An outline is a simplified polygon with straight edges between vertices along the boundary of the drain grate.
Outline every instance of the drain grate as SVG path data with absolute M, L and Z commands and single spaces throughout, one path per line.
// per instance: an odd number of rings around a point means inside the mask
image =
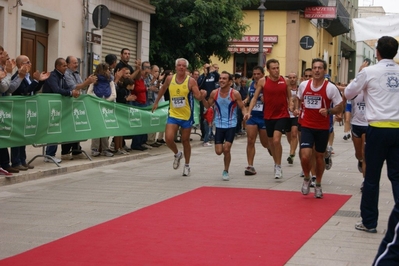
M 359 211 L 350 211 L 340 210 L 336 212 L 334 216 L 349 217 L 353 217 L 357 218 L 361 217 Z

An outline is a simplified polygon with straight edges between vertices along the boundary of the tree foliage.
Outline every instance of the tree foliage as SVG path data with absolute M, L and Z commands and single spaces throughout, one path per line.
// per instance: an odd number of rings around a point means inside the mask
M 243 23 L 244 15 L 242 8 L 260 2 L 257 0 L 156 0 L 151 0 L 150 3 L 156 7 L 156 14 L 151 15 L 150 48 L 150 61 L 159 65 L 170 69 L 174 69 L 174 63 L 177 58 L 183 57 L 187 59 L 191 65 L 191 69 L 197 68 L 205 62 L 209 62 L 210 56 L 214 55 L 224 62 L 225 62 L 232 56 L 228 50 L 229 41 L 233 39 L 241 39 L 248 26 Z

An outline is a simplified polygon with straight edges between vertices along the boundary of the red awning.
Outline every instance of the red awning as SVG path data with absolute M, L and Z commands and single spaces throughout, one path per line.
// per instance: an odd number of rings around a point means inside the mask
M 228 49 L 231 53 L 242 53 L 249 54 L 247 53 L 255 54 L 259 52 L 259 45 L 257 44 L 250 44 L 238 43 L 234 43 L 230 45 Z M 272 51 L 273 44 L 267 43 L 263 45 L 263 52 L 267 54 L 270 54 Z

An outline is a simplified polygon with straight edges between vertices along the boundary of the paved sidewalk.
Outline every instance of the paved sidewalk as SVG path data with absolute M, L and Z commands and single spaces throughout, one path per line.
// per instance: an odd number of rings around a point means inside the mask
M 299 192 L 303 180 L 299 177 L 300 167 L 297 156 L 292 167 L 287 164 L 288 150 L 287 140 L 283 137 L 283 179 L 277 181 L 273 177 L 273 162 L 267 151 L 258 143 L 255 164 L 258 174 L 254 176 L 243 176 L 246 165 L 246 138 L 242 137 L 235 140 L 232 151 L 232 163 L 229 182 L 221 181 L 223 158 L 215 154 L 213 147 L 202 147 L 198 135 L 193 135 L 192 145 L 191 176 L 182 177 L 182 167 L 175 171 L 172 167 L 173 155 L 165 146 L 144 152 L 134 152 L 128 156 L 97 157 L 91 162 L 87 160 L 74 160 L 61 163 L 61 168 L 52 163 L 44 163 L 42 157 L 33 162 L 35 169 L 18 174 L 9 180 L 0 177 L 0 258 L 8 257 L 59 238 L 185 192 L 201 186 L 235 187 L 298 191 L 298 201 L 305 197 Z M 357 167 L 352 142 L 343 140 L 343 127 L 336 126 L 336 135 L 334 145 L 333 168 L 325 172 L 322 184 L 325 197 L 330 193 L 353 195 L 350 199 L 291 259 L 286 265 L 371 265 L 381 240 L 385 234 L 388 218 L 394 204 L 389 180 L 384 169 L 381 180 L 378 234 L 371 234 L 355 230 L 353 225 L 360 219 L 359 205 L 361 194 L 359 189 L 362 179 Z M 40 148 L 28 147 L 28 159 L 41 152 Z M 84 150 L 89 151 L 90 140 L 82 144 Z M 309 196 L 309 205 L 313 199 L 313 189 Z

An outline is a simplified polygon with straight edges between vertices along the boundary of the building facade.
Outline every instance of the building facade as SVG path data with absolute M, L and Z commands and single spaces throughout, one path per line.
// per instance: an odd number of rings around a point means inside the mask
M 32 71 L 51 71 L 54 67 L 55 58 L 71 55 L 78 57 L 81 61 L 81 71 L 84 76 L 91 72 L 91 59 L 94 54 L 94 62 L 103 60 L 104 56 L 109 53 L 113 53 L 119 56 L 121 49 L 125 47 L 131 49 L 131 61 L 140 58 L 147 61 L 149 55 L 150 15 L 155 13 L 155 7 L 150 4 L 148 0 L 30 0 L 0 0 L 0 43 L 9 54 L 12 59 L 21 54 L 27 55 L 32 63 Z M 99 30 L 95 26 L 92 18 L 94 10 L 100 5 L 104 6 L 109 10 L 110 18 L 107 26 Z M 93 41 L 92 34 L 102 36 Z
M 350 21 L 351 15 L 348 9 L 357 6 L 357 0 L 309 0 L 305 1 L 285 0 L 267 0 L 265 4 L 266 10 L 264 14 L 264 29 L 263 66 L 267 59 L 273 58 L 279 60 L 281 75 L 287 75 L 291 72 L 296 72 L 300 77 L 305 69 L 311 67 L 312 58 L 323 58 L 328 64 L 328 71 L 333 81 L 338 81 L 340 77 L 340 72 L 349 73 L 349 65 L 341 65 L 341 58 L 344 50 L 356 51 L 354 42 L 343 46 L 338 36 L 350 32 Z M 239 73 L 250 78 L 253 66 L 258 65 L 258 43 L 255 38 L 259 35 L 259 14 L 258 7 L 245 9 L 245 23 L 250 27 L 241 40 L 233 40 L 229 49 L 232 54 L 231 59 L 226 63 L 218 62 L 217 58 L 211 58 L 213 63 L 218 63 L 222 69 L 235 73 Z M 323 17 L 323 10 L 332 7 L 336 13 L 335 18 L 323 19 L 318 18 L 312 19 L 304 10 L 311 7 L 320 8 Z M 352 55 L 346 52 L 344 57 Z

